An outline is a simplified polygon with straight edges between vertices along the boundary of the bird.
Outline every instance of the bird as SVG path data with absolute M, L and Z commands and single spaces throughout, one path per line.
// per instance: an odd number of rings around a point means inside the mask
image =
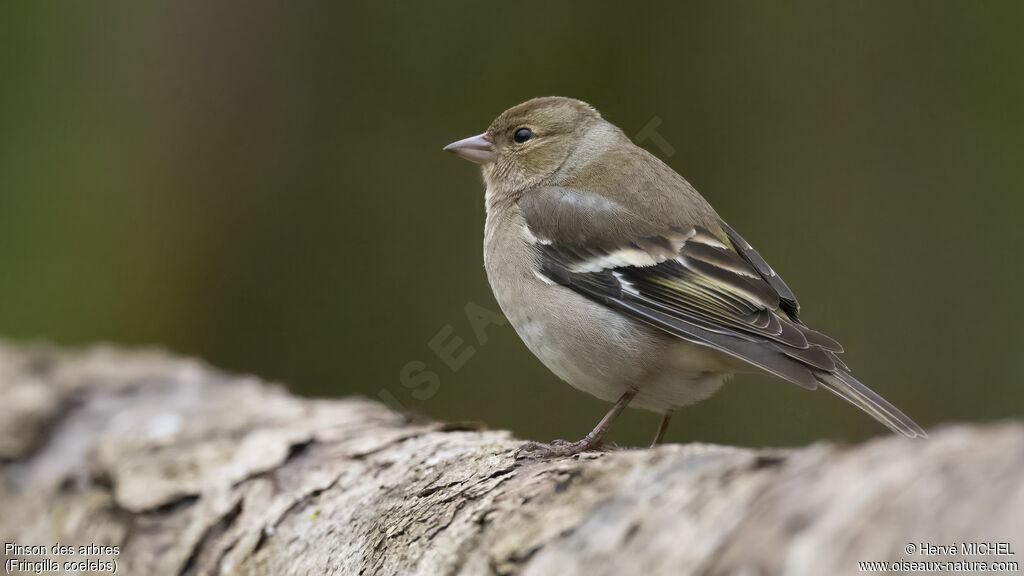
M 663 415 L 652 446 L 662 442 L 671 417 L 679 409 L 710 397 L 735 373 L 765 372 L 809 390 L 825 388 L 870 415 L 891 430 L 909 438 L 927 438 L 925 431 L 898 409 L 853 377 L 840 355 L 845 350 L 836 340 L 805 325 L 799 317 L 800 304 L 783 279 L 737 231 L 728 225 L 687 180 L 608 121 L 593 106 L 576 99 L 555 96 L 530 99 L 501 113 L 482 134 L 455 141 L 442 149 L 481 166 L 485 187 L 484 268 L 497 303 L 526 346 L 548 369 L 571 386 L 614 405 L 594 429 L 579 441 L 528 442 L 519 450 L 522 457 L 561 457 L 604 448 L 609 426 L 628 405 Z

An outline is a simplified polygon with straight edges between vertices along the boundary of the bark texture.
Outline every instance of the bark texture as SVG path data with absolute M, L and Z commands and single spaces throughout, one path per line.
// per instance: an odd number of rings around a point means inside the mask
M 133 575 L 233 574 L 807 574 L 858 574 L 858 561 L 967 560 L 963 557 L 908 555 L 907 544 L 1008 543 L 1016 556 L 981 559 L 1024 561 L 1024 426 L 1017 422 L 940 428 L 925 443 L 887 436 L 852 448 L 821 444 L 800 449 L 761 451 L 703 444 L 669 445 L 653 450 L 624 450 L 553 461 L 516 461 L 512 455 L 521 442 L 504 431 L 473 430 L 433 423 L 411 423 L 378 403 L 362 399 L 304 400 L 257 379 L 225 374 L 198 362 L 159 353 L 100 348 L 75 353 L 0 344 L 0 543 L 37 546 L 101 544 L 119 546 L 117 573 Z

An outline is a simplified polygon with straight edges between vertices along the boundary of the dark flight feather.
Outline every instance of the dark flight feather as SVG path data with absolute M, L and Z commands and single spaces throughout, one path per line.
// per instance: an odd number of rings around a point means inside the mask
M 551 280 L 623 314 L 685 340 L 708 346 L 805 388 L 814 389 L 822 385 L 896 431 L 910 437 L 926 437 L 923 431 L 900 411 L 853 378 L 838 355 L 844 350 L 836 340 L 802 325 L 798 317 L 800 306 L 791 289 L 746 240 L 720 219 L 705 201 L 680 177 L 651 156 L 629 157 L 628 162 L 643 161 L 642 177 L 631 179 L 605 178 L 591 184 L 600 188 L 588 191 L 566 186 L 538 187 L 518 201 L 541 263 L 541 273 Z M 632 202 L 642 189 L 647 202 Z M 617 165 L 617 157 L 607 157 L 606 165 Z
M 796 319 L 799 308 L 795 296 L 785 283 L 739 235 L 723 226 L 733 246 L 727 246 L 706 229 L 697 227 L 682 239 L 648 237 L 626 245 L 626 249 L 647 251 L 655 265 L 612 265 L 594 272 L 595 262 L 619 262 L 614 247 L 595 250 L 547 241 L 538 245 L 542 261 L 541 271 L 549 279 L 635 319 L 683 339 L 708 346 L 812 391 L 821 385 L 872 416 L 891 429 L 912 438 L 927 436 L 916 424 L 896 408 L 852 377 L 838 355 L 843 349 L 836 341 L 803 325 Z M 680 244 L 673 259 L 665 250 Z

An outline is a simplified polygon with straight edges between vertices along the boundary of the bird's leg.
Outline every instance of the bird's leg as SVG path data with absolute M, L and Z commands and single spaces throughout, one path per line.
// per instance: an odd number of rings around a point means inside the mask
M 630 389 L 623 394 L 592 431 L 581 440 L 576 442 L 569 442 L 562 440 L 556 440 L 550 444 L 531 442 L 524 444 L 517 453 L 517 458 L 528 457 L 535 458 L 564 457 L 573 455 L 586 451 L 599 449 L 603 444 L 603 439 L 611 424 L 626 407 L 636 394 L 636 390 Z
M 672 412 L 667 412 L 663 417 L 656 435 L 651 445 L 652 448 L 662 443 L 663 440 L 668 428 L 668 426 L 672 416 Z
M 597 448 L 601 447 L 604 437 L 612 423 L 627 406 L 637 393 L 636 390 L 631 389 L 624 393 L 597 425 L 581 442 L 584 442 L 588 448 Z

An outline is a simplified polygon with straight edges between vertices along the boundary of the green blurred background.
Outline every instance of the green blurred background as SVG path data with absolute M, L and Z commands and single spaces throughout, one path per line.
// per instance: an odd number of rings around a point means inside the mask
M 843 341 L 857 375 L 924 425 L 1020 417 L 1024 406 L 1021 242 L 1024 168 L 1024 2 L 864 2 L 550 3 L 452 3 L 3 3 L 0 21 L 0 336 L 78 346 L 104 341 L 165 347 L 229 369 L 281 380 L 301 394 L 385 396 L 417 413 L 444 420 L 478 420 L 535 440 L 582 437 L 607 406 L 557 380 L 527 351 L 509 326 L 492 328 L 480 346 L 463 312 L 468 301 L 497 311 L 482 268 L 483 187 L 478 169 L 439 150 L 452 140 L 481 132 L 500 111 L 530 97 L 555 94 L 584 98 L 632 136 L 656 117 L 673 154 L 649 141 L 643 144 L 688 178 L 796 289 L 806 321 Z M 712 399 L 678 414 L 668 435 L 671 441 L 701 440 L 749 445 L 803 444 L 821 438 L 856 440 L 885 432 L 874 421 L 825 392 L 813 394 L 767 377 L 740 377 Z M 475 348 L 473 356 L 454 373 L 427 345 L 445 326 Z M 642 444 L 654 434 L 656 416 L 630 411 L 612 433 L 619 443 Z M 433 396 L 403 387 L 398 374 L 411 361 L 420 361 L 439 378 Z

